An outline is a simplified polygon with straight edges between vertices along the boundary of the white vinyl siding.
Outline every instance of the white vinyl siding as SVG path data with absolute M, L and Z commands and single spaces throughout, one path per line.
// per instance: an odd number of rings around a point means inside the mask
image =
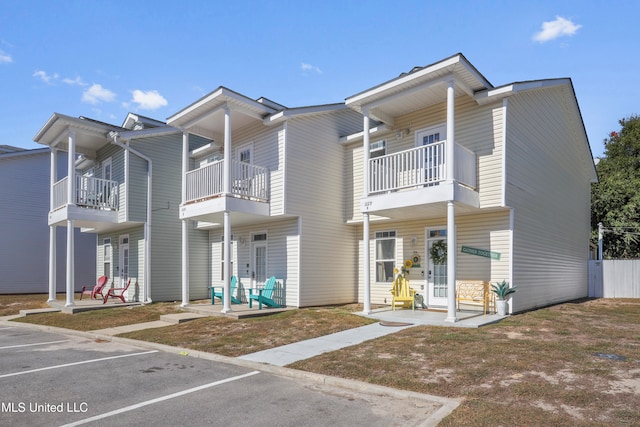
M 510 248 L 509 211 L 505 209 L 500 211 L 475 215 L 456 216 L 457 232 L 457 279 L 475 279 L 493 282 L 507 280 L 510 268 Z M 396 267 L 400 269 L 405 260 L 412 259 L 415 254 L 420 257 L 420 267 L 416 266 L 408 270 L 408 276 L 411 286 L 424 296 L 425 294 L 427 270 L 427 259 L 425 245 L 425 229 L 446 225 L 446 218 L 436 218 L 425 221 L 412 221 L 377 223 L 371 223 L 370 259 L 375 261 L 375 237 L 377 232 L 393 229 L 396 233 Z M 371 303 L 376 304 L 389 304 L 391 300 L 390 285 L 385 283 L 373 283 L 375 276 L 375 266 L 372 261 L 370 275 L 372 281 L 371 290 Z M 468 246 L 500 253 L 500 261 L 461 253 L 461 246 Z M 363 265 L 362 227 L 358 226 L 356 232 L 358 236 L 358 252 L 359 266 Z M 358 272 L 358 300 L 363 302 L 363 292 L 364 286 L 361 266 Z
M 507 181 L 506 196 L 507 204 L 514 208 L 514 261 L 513 282 L 520 288 L 514 299 L 514 310 L 518 311 L 587 296 L 587 260 L 590 232 L 590 170 L 586 161 L 588 150 L 580 123 L 570 113 L 571 109 L 563 105 L 574 97 L 569 86 L 553 88 L 525 92 L 509 98 L 507 109 Z
M 50 171 L 50 153 L 48 149 L 25 150 L 17 154 L 0 155 L 0 222 L 0 270 L 2 274 L 0 281 L 0 293 L 47 293 L 49 276 L 49 229 L 47 222 L 49 207 Z M 95 283 L 96 252 L 95 254 L 96 239 L 95 234 L 81 233 L 78 228 L 74 234 L 76 291 L 84 284 Z M 64 292 L 66 279 L 66 227 L 56 227 L 56 262 L 57 292 Z M 67 175 L 67 152 L 59 152 L 57 156 L 58 172 L 58 180 Z
M 286 214 L 299 216 L 301 220 L 300 251 L 301 255 L 300 272 L 300 306 L 353 302 L 356 298 L 354 285 L 356 270 L 353 263 L 353 229 L 345 224 L 343 198 L 345 190 L 343 175 L 344 149 L 339 142 L 339 137 L 354 132 L 362 127 L 362 117 L 349 109 L 334 112 L 294 118 L 287 122 L 286 163 Z

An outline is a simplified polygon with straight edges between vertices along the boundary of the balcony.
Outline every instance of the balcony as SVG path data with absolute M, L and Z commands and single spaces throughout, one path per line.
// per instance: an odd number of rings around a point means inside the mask
M 98 223 L 118 223 L 119 196 L 119 184 L 115 181 L 76 174 L 74 177 L 75 181 L 75 193 L 69 198 L 68 185 L 68 176 L 53 184 L 53 194 L 52 203 L 49 215 L 49 225 L 59 225 L 68 220 L 75 220 L 79 221 L 77 225 L 86 228 L 99 228 Z
M 361 200 L 362 212 L 388 213 L 394 209 L 428 205 L 453 200 L 473 206 L 478 204 L 477 185 L 477 161 L 475 153 L 462 146 L 455 144 L 455 157 L 454 180 L 448 180 L 446 173 L 446 141 L 439 142 L 371 159 L 369 163 L 369 195 Z
M 267 168 L 233 160 L 231 162 L 230 193 L 225 193 L 224 188 L 224 159 L 213 162 L 194 170 L 187 172 L 185 176 L 186 186 L 186 199 L 180 211 L 180 219 L 190 218 L 201 221 L 220 222 L 219 214 L 225 211 L 243 213 L 262 216 L 269 215 L 269 172 Z

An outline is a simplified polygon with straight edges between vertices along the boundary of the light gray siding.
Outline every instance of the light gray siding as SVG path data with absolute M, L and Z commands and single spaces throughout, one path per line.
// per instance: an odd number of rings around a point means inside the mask
M 574 97 L 569 86 L 525 92 L 509 98 L 507 109 L 507 181 L 506 196 L 507 204 L 514 208 L 514 256 L 513 285 L 521 288 L 514 299 L 513 309 L 517 311 L 587 296 L 587 264 L 590 230 L 590 170 L 587 161 L 590 157 L 583 132 L 574 119 L 575 111 L 567 102 Z
M 48 293 L 49 261 L 49 229 L 48 224 L 50 177 L 50 153 L 48 149 L 35 149 L 14 154 L 0 155 L 0 224 L 0 287 L 0 293 Z M 83 284 L 95 283 L 95 235 L 82 233 L 78 229 L 74 231 L 75 238 L 74 242 L 76 255 L 74 277 L 78 288 Z M 66 227 L 56 227 L 56 261 L 57 292 L 64 292 L 66 277 Z M 66 153 L 61 153 L 57 156 L 58 166 L 58 177 L 66 177 L 67 163 Z

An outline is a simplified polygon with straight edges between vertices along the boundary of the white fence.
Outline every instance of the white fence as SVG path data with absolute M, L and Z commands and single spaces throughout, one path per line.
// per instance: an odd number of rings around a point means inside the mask
M 603 261 L 589 261 L 589 297 L 618 298 L 640 298 L 640 260 L 605 260 Z

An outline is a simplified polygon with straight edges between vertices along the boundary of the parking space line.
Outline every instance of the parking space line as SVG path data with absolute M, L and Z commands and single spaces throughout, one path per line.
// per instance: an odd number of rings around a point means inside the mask
M 71 340 L 61 340 L 57 341 L 45 342 L 40 343 L 36 343 L 17 345 L 0 347 L 0 350 L 24 347 L 35 346 L 41 345 L 56 344 L 65 342 L 69 342 Z
M 257 371 L 253 371 L 246 374 L 228 378 L 193 388 L 185 390 L 161 397 L 142 402 L 112 411 L 81 420 L 61 426 L 62 427 L 71 427 L 80 425 L 106 418 L 143 407 L 195 392 L 220 385 L 255 375 L 261 372 Z
M 158 352 L 158 350 L 152 350 L 150 351 L 142 352 L 102 358 L 88 360 L 53 366 L 35 369 L 7 374 L 0 375 L 0 378 L 4 378 L 14 376 L 32 373 L 48 370 L 73 366 L 90 363 L 101 362 L 101 361 L 110 360 L 127 357 L 139 356 Z

